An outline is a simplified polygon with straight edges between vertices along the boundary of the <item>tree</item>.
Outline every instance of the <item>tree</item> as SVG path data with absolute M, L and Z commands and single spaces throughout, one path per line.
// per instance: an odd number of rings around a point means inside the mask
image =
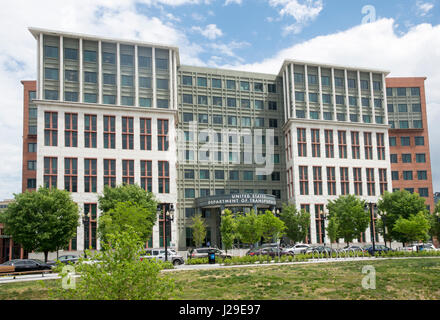
M 339 239 L 338 232 L 339 228 L 338 223 L 335 217 L 331 217 L 329 220 L 329 222 L 327 228 L 327 232 L 331 243 L 335 242 Z
M 439 202 L 436 206 L 433 214 L 429 216 L 430 223 L 430 227 L 429 234 L 433 237 L 437 239 L 439 242 L 440 238 L 440 204 Z
M 157 207 L 157 203 L 154 197 L 153 193 L 146 191 L 138 185 L 130 185 L 125 184 L 112 188 L 105 185 L 103 194 L 98 197 L 99 209 L 104 213 L 109 212 L 110 210 L 115 208 L 118 203 L 130 201 L 133 204 L 135 204 L 140 207 L 144 207 L 146 209 L 150 212 L 156 213 Z M 152 213 L 152 217 L 156 219 L 156 215 Z M 155 220 L 153 221 L 154 225 Z
M 130 201 L 122 202 L 116 204 L 115 208 L 108 210 L 110 211 L 105 212 L 99 217 L 98 230 L 100 238 L 103 242 L 108 241 L 108 235 L 111 233 L 115 233 L 127 230 L 127 226 L 131 226 L 143 242 L 145 243 L 151 235 L 156 218 L 156 211 L 151 211 L 144 207 Z
M 387 229 L 387 240 L 391 241 L 395 240 L 403 243 L 407 240 L 405 234 L 401 233 L 394 229 L 396 221 L 400 218 L 408 219 L 412 215 L 416 215 L 420 212 L 427 213 L 425 202 L 425 199 L 421 197 L 416 193 L 413 194 L 405 190 L 401 191 L 398 190 L 391 193 L 386 191 L 382 196 L 377 205 L 381 216 L 385 216 L 386 218 L 385 224 Z M 383 225 L 383 217 L 381 220 L 381 225 Z
M 205 221 L 199 213 L 192 218 L 192 226 L 191 226 L 193 234 L 193 237 L 196 247 L 200 247 L 205 239 L 207 234 Z
M 166 275 L 161 275 L 160 272 L 166 265 L 165 263 L 151 259 L 144 259 L 141 261 L 140 256 L 143 251 L 144 242 L 139 238 L 138 233 L 132 227 L 128 226 L 124 231 L 117 231 L 108 235 L 108 241 L 102 244 L 104 250 L 96 254 L 94 258 L 96 262 L 91 264 L 84 263 L 83 257 L 75 266 L 75 273 L 82 277 L 75 282 L 75 288 L 71 289 L 56 288 L 50 291 L 51 297 L 57 299 L 61 298 L 65 299 L 84 300 L 151 300 L 168 299 L 175 289 L 175 283 L 173 279 Z M 68 276 L 64 273 L 61 273 L 62 276 Z
M 264 214 L 257 216 L 261 224 L 261 232 L 264 242 L 278 241 L 281 236 L 285 234 L 284 231 L 286 227 L 283 221 L 279 218 L 274 215 L 270 210 L 266 210 Z
M 246 244 L 252 244 L 256 243 L 260 240 L 262 236 L 261 221 L 253 210 L 249 211 L 251 212 L 244 214 L 246 215 L 241 215 L 236 218 L 237 224 L 237 233 L 240 241 Z
M 222 213 L 221 220 L 220 231 L 222 239 L 222 242 L 227 253 L 227 250 L 232 248 L 234 241 L 236 237 L 236 221 L 235 221 L 231 211 L 227 209 L 225 209 L 223 215 Z
M 336 233 L 338 237 L 342 237 L 348 245 L 363 232 L 366 230 L 370 222 L 370 213 L 364 209 L 365 202 L 352 195 L 348 195 L 346 196 L 341 196 L 337 199 L 333 201 L 330 200 L 327 206 L 329 214 L 329 220 L 333 219 L 337 229 Z
M 393 229 L 396 232 L 401 234 L 400 237 L 404 243 L 408 243 L 422 241 L 426 241 L 428 238 L 428 233 L 430 228 L 430 224 L 425 212 L 420 212 L 415 215 L 411 215 L 408 219 L 401 217 L 395 222 Z
M 310 225 L 310 214 L 304 210 L 298 211 L 295 205 L 283 205 L 282 211 L 280 217 L 286 226 L 286 234 L 294 243 L 301 242 L 305 241 Z
M 71 198 L 69 192 L 52 188 L 39 188 L 37 191 L 14 194 L 15 201 L 10 203 L 4 214 L 5 232 L 13 237 L 14 241 L 20 244 L 27 251 L 32 251 L 43 252 L 47 263 L 48 253 L 64 247 L 68 245 L 70 240 L 75 236 L 79 225 L 79 210 L 77 205 Z

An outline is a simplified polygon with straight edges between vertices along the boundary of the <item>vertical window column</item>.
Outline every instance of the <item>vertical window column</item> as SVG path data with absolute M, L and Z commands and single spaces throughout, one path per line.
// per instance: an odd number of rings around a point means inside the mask
M 127 184 L 132 185 L 134 184 L 134 160 L 122 160 L 122 171 L 123 169 L 122 176 L 122 180 L 123 184 Z
M 152 161 L 148 160 L 142 160 L 140 164 L 141 166 L 141 187 L 145 190 L 151 192 L 152 192 Z
M 65 147 L 77 147 L 78 127 L 77 118 L 78 120 L 78 115 L 76 114 L 70 113 L 66 113 L 65 116 Z
M 384 134 L 382 133 L 377 133 L 377 152 L 378 160 L 385 160 L 385 149 L 384 138 Z
M 134 121 L 133 117 L 122 117 L 122 148 L 124 149 L 128 149 L 133 150 L 134 148 L 134 132 L 133 121 Z
M 326 154 L 326 158 L 334 158 L 334 145 L 333 134 L 333 130 L 325 130 L 325 136 Z
M 45 188 L 57 188 L 57 158 L 55 157 L 44 157 L 44 184 Z
M 104 116 L 104 133 L 103 131 L 104 139 L 104 148 L 107 149 L 115 149 L 115 138 L 116 134 L 115 123 L 115 116 Z
M 373 160 L 373 153 L 372 138 L 372 134 L 369 132 L 364 132 L 364 141 L 365 155 L 365 159 L 368 160 Z
M 159 188 L 158 192 L 161 193 L 170 193 L 170 183 L 169 166 L 169 162 L 167 161 L 158 161 L 158 184 Z
M 360 159 L 360 147 L 359 136 L 359 132 L 351 132 L 352 151 L 352 159 Z
M 320 149 L 320 130 L 318 129 L 311 129 L 312 141 L 312 157 L 319 157 L 321 156 Z
M 97 192 L 97 159 L 84 159 L 84 192 Z
M 380 194 L 382 195 L 386 192 L 384 191 L 388 191 L 387 174 L 387 169 L 379 169 L 379 173 L 380 187 Z
M 85 115 L 84 118 L 84 134 L 85 142 L 84 144 L 85 148 L 97 148 L 97 116 L 95 115 Z
M 57 142 L 58 122 L 57 112 L 45 112 L 45 125 L 44 129 L 45 135 L 44 139 L 45 143 L 45 146 L 57 146 Z
M 77 192 L 78 170 L 77 166 L 78 168 L 77 158 L 65 158 L 64 163 L 64 188 L 66 191 L 73 192 Z
M 301 157 L 307 157 L 307 148 L 306 133 L 306 129 L 304 128 L 298 128 L 297 131 L 298 150 L 298 156 Z
M 157 125 L 158 145 L 158 150 L 161 151 L 167 151 L 169 147 L 168 134 L 169 127 L 168 126 L 168 120 L 164 119 L 158 119 Z
M 116 160 L 114 159 L 104 159 L 104 186 L 108 186 L 112 188 L 116 188 Z
M 143 150 L 152 150 L 152 133 L 151 122 L 151 118 L 140 118 L 140 149 Z
M 368 196 L 375 196 L 375 183 L 374 172 L 374 168 L 366 168 L 367 180 L 367 186 Z
M 299 166 L 299 172 L 300 190 L 300 194 L 303 195 L 309 195 L 308 173 L 308 167 L 306 166 Z

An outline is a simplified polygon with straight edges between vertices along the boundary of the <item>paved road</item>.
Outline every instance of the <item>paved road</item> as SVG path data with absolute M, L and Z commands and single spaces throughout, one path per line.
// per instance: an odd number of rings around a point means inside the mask
M 181 265 L 169 270 L 163 270 L 163 272 L 192 271 L 190 270 L 212 270 L 217 269 L 240 268 L 258 267 L 286 265 L 298 265 L 322 263 L 335 263 L 339 262 L 362 261 L 387 260 L 392 259 L 396 260 L 401 259 L 418 259 L 439 258 L 437 257 L 398 257 L 388 258 L 363 257 L 359 258 L 343 258 L 321 259 L 312 259 L 301 262 L 292 262 L 268 264 L 237 265 L 226 266 L 217 264 L 213 265 L 205 264 L 207 265 Z M 39 274 L 15 276 L 16 277 L 10 276 L 0 277 L 0 285 L 2 284 L 31 281 L 60 279 L 61 278 L 56 272 L 51 274 Z M 78 275 L 74 277 L 79 277 Z

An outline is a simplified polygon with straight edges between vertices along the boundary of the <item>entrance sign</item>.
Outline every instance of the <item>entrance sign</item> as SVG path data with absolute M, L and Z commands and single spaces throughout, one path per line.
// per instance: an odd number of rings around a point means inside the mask
M 233 206 L 250 206 L 255 205 L 272 206 L 276 206 L 276 197 L 272 195 L 253 193 L 255 194 L 236 194 L 216 196 L 204 197 L 196 199 L 196 203 L 197 207 L 201 208 L 208 207 L 213 207 L 226 206 L 224 207 Z

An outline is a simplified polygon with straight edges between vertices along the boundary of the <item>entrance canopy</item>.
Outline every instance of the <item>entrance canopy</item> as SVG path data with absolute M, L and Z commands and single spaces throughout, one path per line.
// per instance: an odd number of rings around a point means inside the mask
M 237 207 L 237 206 L 244 207 L 255 207 L 268 208 L 276 206 L 276 197 L 272 195 L 264 194 L 259 194 L 255 193 L 251 194 L 246 193 L 244 194 L 236 194 L 213 196 L 205 197 L 201 197 L 196 199 L 196 206 L 199 208 L 214 208 Z

